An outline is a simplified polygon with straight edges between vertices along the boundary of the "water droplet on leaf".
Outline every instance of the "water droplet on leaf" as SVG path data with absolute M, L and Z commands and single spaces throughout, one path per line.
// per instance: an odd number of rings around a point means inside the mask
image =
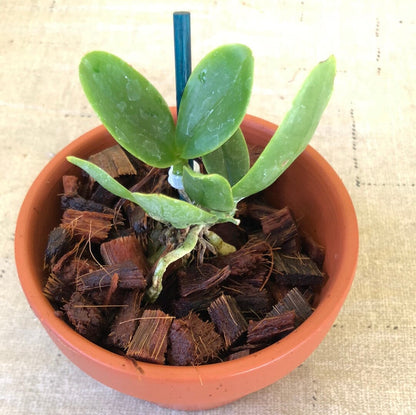
M 140 98 L 140 90 L 134 81 L 129 80 L 126 85 L 126 89 L 128 98 L 130 101 L 138 101 Z
M 199 73 L 198 77 L 201 83 L 205 84 L 206 82 L 206 76 L 207 72 L 205 68 L 204 70 L 202 70 L 200 74 Z
M 119 111 L 123 112 L 125 111 L 127 107 L 127 103 L 123 101 L 120 101 L 117 105 L 118 110 L 121 110 Z

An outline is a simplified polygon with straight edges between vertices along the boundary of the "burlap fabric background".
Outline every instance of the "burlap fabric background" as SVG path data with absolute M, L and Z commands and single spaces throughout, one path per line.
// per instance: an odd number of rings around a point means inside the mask
M 175 103 L 173 61 L 172 11 L 184 9 L 192 11 L 192 48 L 194 64 L 212 48 L 227 42 L 242 42 L 252 47 L 256 61 L 254 90 L 249 112 L 278 123 L 309 69 L 333 52 L 337 57 L 338 69 L 335 92 L 312 143 L 335 168 L 351 194 L 359 220 L 361 244 L 359 265 L 353 287 L 337 320 L 327 337 L 307 361 L 281 381 L 225 407 L 207 412 L 213 414 L 410 414 L 416 411 L 415 307 L 416 159 L 416 6 L 414 1 L 318 0 L 292 1 L 250 0 L 240 1 L 44 0 L 0 0 L 0 148 L 1 190 L 0 341 L 0 414 L 169 414 L 175 412 L 123 395 L 100 384 L 83 373 L 60 353 L 32 313 L 20 288 L 14 264 L 13 249 L 14 228 L 19 206 L 34 177 L 55 153 L 75 138 L 98 123 L 78 84 L 77 67 L 81 57 L 87 50 L 102 49 L 115 53 L 129 61 L 154 83 L 171 105 Z

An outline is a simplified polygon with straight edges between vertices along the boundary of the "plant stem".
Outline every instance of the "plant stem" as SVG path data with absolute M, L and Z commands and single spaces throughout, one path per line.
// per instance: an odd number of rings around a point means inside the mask
M 184 241 L 180 246 L 159 259 L 158 263 L 154 272 L 152 280 L 152 285 L 148 289 L 146 293 L 147 297 L 150 302 L 154 302 L 158 297 L 163 288 L 162 286 L 163 276 L 168 266 L 172 263 L 182 258 L 189 253 L 194 249 L 198 241 L 199 235 L 204 227 L 203 225 L 199 225 L 190 229 L 189 233 Z
M 208 240 L 213 246 L 217 252 L 218 254 L 222 256 L 227 255 L 236 251 L 236 249 L 233 245 L 229 244 L 226 242 L 218 235 L 214 232 L 207 229 L 204 233 L 205 236 Z

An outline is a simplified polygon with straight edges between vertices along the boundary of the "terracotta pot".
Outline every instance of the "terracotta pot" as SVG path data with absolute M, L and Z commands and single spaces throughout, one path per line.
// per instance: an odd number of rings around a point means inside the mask
M 142 363 L 134 364 L 128 359 L 101 348 L 82 337 L 55 315 L 54 310 L 41 291 L 45 276 L 43 270 L 43 257 L 49 231 L 58 224 L 60 216 L 59 199 L 57 195 L 62 192 L 61 179 L 64 174 L 73 174 L 78 170 L 64 159 L 66 155 L 73 155 L 85 158 L 115 143 L 104 127 L 100 126 L 78 138 L 56 155 L 43 170 L 32 185 L 22 205 L 18 219 L 15 238 L 15 256 L 20 281 L 28 302 L 54 342 L 71 361 L 95 379 L 123 393 L 170 408 L 192 410 L 213 408 L 226 404 L 269 385 L 286 375 L 302 363 L 320 343 L 332 325 L 349 291 L 355 272 L 358 253 L 358 233 L 355 212 L 347 191 L 334 171 L 316 151 L 309 146 L 304 152 L 278 181 L 267 190 L 267 197 L 277 206 L 289 205 L 297 218 L 301 218 L 301 227 L 313 234 L 320 243 L 326 247 L 325 271 L 329 278 L 322 291 L 315 312 L 293 332 L 277 343 L 251 355 L 233 361 L 196 367 L 176 367 Z M 247 116 L 241 126 L 249 143 L 265 145 L 277 126 L 253 116 Z

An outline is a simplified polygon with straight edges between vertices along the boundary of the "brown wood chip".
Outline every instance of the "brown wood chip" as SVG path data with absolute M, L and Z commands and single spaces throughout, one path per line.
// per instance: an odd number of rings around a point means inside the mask
M 129 260 L 135 263 L 137 267 L 141 270 L 143 274 L 147 274 L 149 267 L 143 249 L 136 236 L 132 234 L 133 235 L 124 236 L 105 242 L 100 245 L 100 252 L 106 264 L 111 265 L 115 265 Z
M 100 152 L 90 156 L 88 160 L 93 163 L 105 170 L 108 174 L 114 178 L 124 175 L 135 175 L 137 174 L 136 170 L 125 153 L 119 145 L 115 145 Z
M 324 276 L 314 261 L 309 258 L 308 256 L 299 254 L 300 255 L 291 256 L 280 254 L 276 250 L 273 254 L 273 273 L 278 283 L 291 286 L 321 286 L 324 281 Z
M 101 310 L 88 301 L 78 292 L 74 292 L 69 302 L 63 307 L 69 321 L 76 331 L 83 336 L 92 341 L 97 341 L 102 336 L 102 332 L 105 325 L 105 320 Z
M 54 265 L 48 278 L 43 291 L 48 298 L 57 302 L 58 303 L 66 302 L 74 291 L 75 290 L 76 280 L 79 276 L 96 270 L 98 267 L 96 263 L 89 259 L 85 259 L 76 257 L 75 250 L 68 252 L 59 259 Z
M 210 259 L 208 261 L 219 268 L 224 268 L 226 265 L 230 266 L 230 275 L 241 275 L 249 272 L 255 269 L 263 263 L 263 264 L 268 262 L 267 255 L 269 255 L 271 251 L 270 245 L 265 241 L 259 241 L 250 241 L 240 249 L 228 255 L 220 256 Z
M 282 333 L 288 334 L 287 333 L 295 328 L 295 311 L 287 311 L 286 313 L 271 317 L 267 317 L 259 321 L 250 321 L 248 326 L 247 335 L 247 341 L 251 344 L 260 344 L 271 343 L 277 340 Z
M 140 306 L 143 296 L 143 292 L 136 290 L 127 292 L 123 302 L 123 305 L 115 316 L 114 320 L 111 326 L 110 332 L 105 342 L 108 346 L 116 347 L 124 350 L 127 348 L 139 323 L 138 316 L 139 318 Z
M 111 214 L 88 211 L 81 211 L 70 209 L 64 211 L 62 218 L 61 225 L 63 227 L 76 236 L 87 239 L 94 243 L 101 242 L 106 239 L 113 224 L 114 216 Z
M 177 318 L 181 318 L 186 316 L 192 311 L 199 312 L 207 309 L 214 300 L 220 296 L 221 292 L 218 287 L 214 287 L 210 289 L 205 291 L 202 295 L 198 292 L 191 294 L 186 297 L 182 297 L 175 299 L 172 303 L 172 307 L 173 313 Z
M 116 215 L 116 212 L 112 209 L 100 203 L 96 202 L 92 200 L 86 199 L 80 196 L 69 197 L 64 194 L 61 198 L 61 207 L 63 210 L 70 209 L 81 211 L 87 211 L 107 213 L 109 214 Z
M 287 292 L 287 293 L 282 300 L 277 303 L 268 314 L 269 317 L 276 316 L 284 313 L 288 311 L 294 310 L 296 314 L 296 327 L 304 321 L 312 314 L 313 310 L 309 303 L 301 293 L 297 287 L 296 287 Z
M 145 310 L 140 318 L 138 327 L 128 347 L 126 354 L 128 356 L 138 360 L 152 363 L 163 364 L 165 363 L 165 358 L 168 342 L 168 332 L 174 318 L 159 310 Z
M 306 233 L 302 233 L 301 238 L 302 245 L 304 250 L 309 257 L 317 264 L 320 269 L 322 269 L 325 257 L 325 248 L 321 245 L 315 241 L 315 240 L 311 235 Z
M 69 175 L 64 175 L 62 178 L 63 189 L 64 191 L 64 195 L 71 197 L 77 195 L 79 190 L 79 179 L 77 176 Z
M 51 265 L 56 262 L 56 260 L 68 251 L 70 247 L 71 236 L 69 231 L 62 227 L 56 227 L 49 233 L 47 245 L 45 252 L 45 256 L 44 260 L 46 265 Z
M 267 289 L 260 290 L 259 287 L 254 286 L 244 280 L 240 281 L 233 280 L 233 281 L 227 281 L 223 287 L 225 293 L 235 298 L 242 313 L 246 318 L 255 318 L 257 319 L 265 316 L 265 314 L 271 310 L 274 303 L 273 298 Z
M 205 263 L 186 268 L 177 272 L 179 287 L 179 294 L 184 297 L 194 293 L 203 291 L 210 289 L 224 281 L 230 274 L 230 266 L 225 266 L 224 268 L 220 269 L 211 264 Z
M 169 334 L 168 364 L 183 366 L 186 365 L 198 365 L 206 363 L 218 356 L 219 352 L 223 348 L 224 344 L 222 337 L 215 331 L 213 322 L 204 322 L 194 313 L 190 313 L 187 317 L 180 319 L 175 319 L 172 323 Z
M 129 201 L 125 201 L 123 205 L 124 212 L 127 219 L 132 229 L 139 235 L 144 233 L 148 229 L 148 225 L 151 221 L 146 212 L 139 206 Z
M 226 360 L 229 361 L 239 359 L 237 358 L 248 356 L 250 353 L 250 349 L 245 349 L 243 350 L 242 350 L 232 353 L 228 356 Z
M 247 323 L 237 304 L 236 300 L 232 297 L 227 295 L 222 295 L 214 301 L 208 308 L 208 312 L 218 331 L 223 335 L 225 342 L 225 346 L 229 347 L 238 340 L 247 329 Z
M 266 205 L 256 204 L 247 204 L 247 210 L 249 215 L 259 221 L 262 227 L 262 231 L 267 237 L 268 242 L 275 248 L 285 246 L 290 248 L 290 250 L 299 251 L 299 239 L 297 225 L 288 207 L 277 209 Z
M 141 270 L 131 261 L 127 261 L 119 264 L 103 267 L 95 271 L 82 275 L 77 278 L 77 290 L 80 292 L 87 292 L 93 290 L 99 290 L 111 287 L 113 279 L 113 275 L 117 273 L 118 279 L 118 287 L 125 289 L 133 289 L 144 290 L 146 286 L 146 281 Z

